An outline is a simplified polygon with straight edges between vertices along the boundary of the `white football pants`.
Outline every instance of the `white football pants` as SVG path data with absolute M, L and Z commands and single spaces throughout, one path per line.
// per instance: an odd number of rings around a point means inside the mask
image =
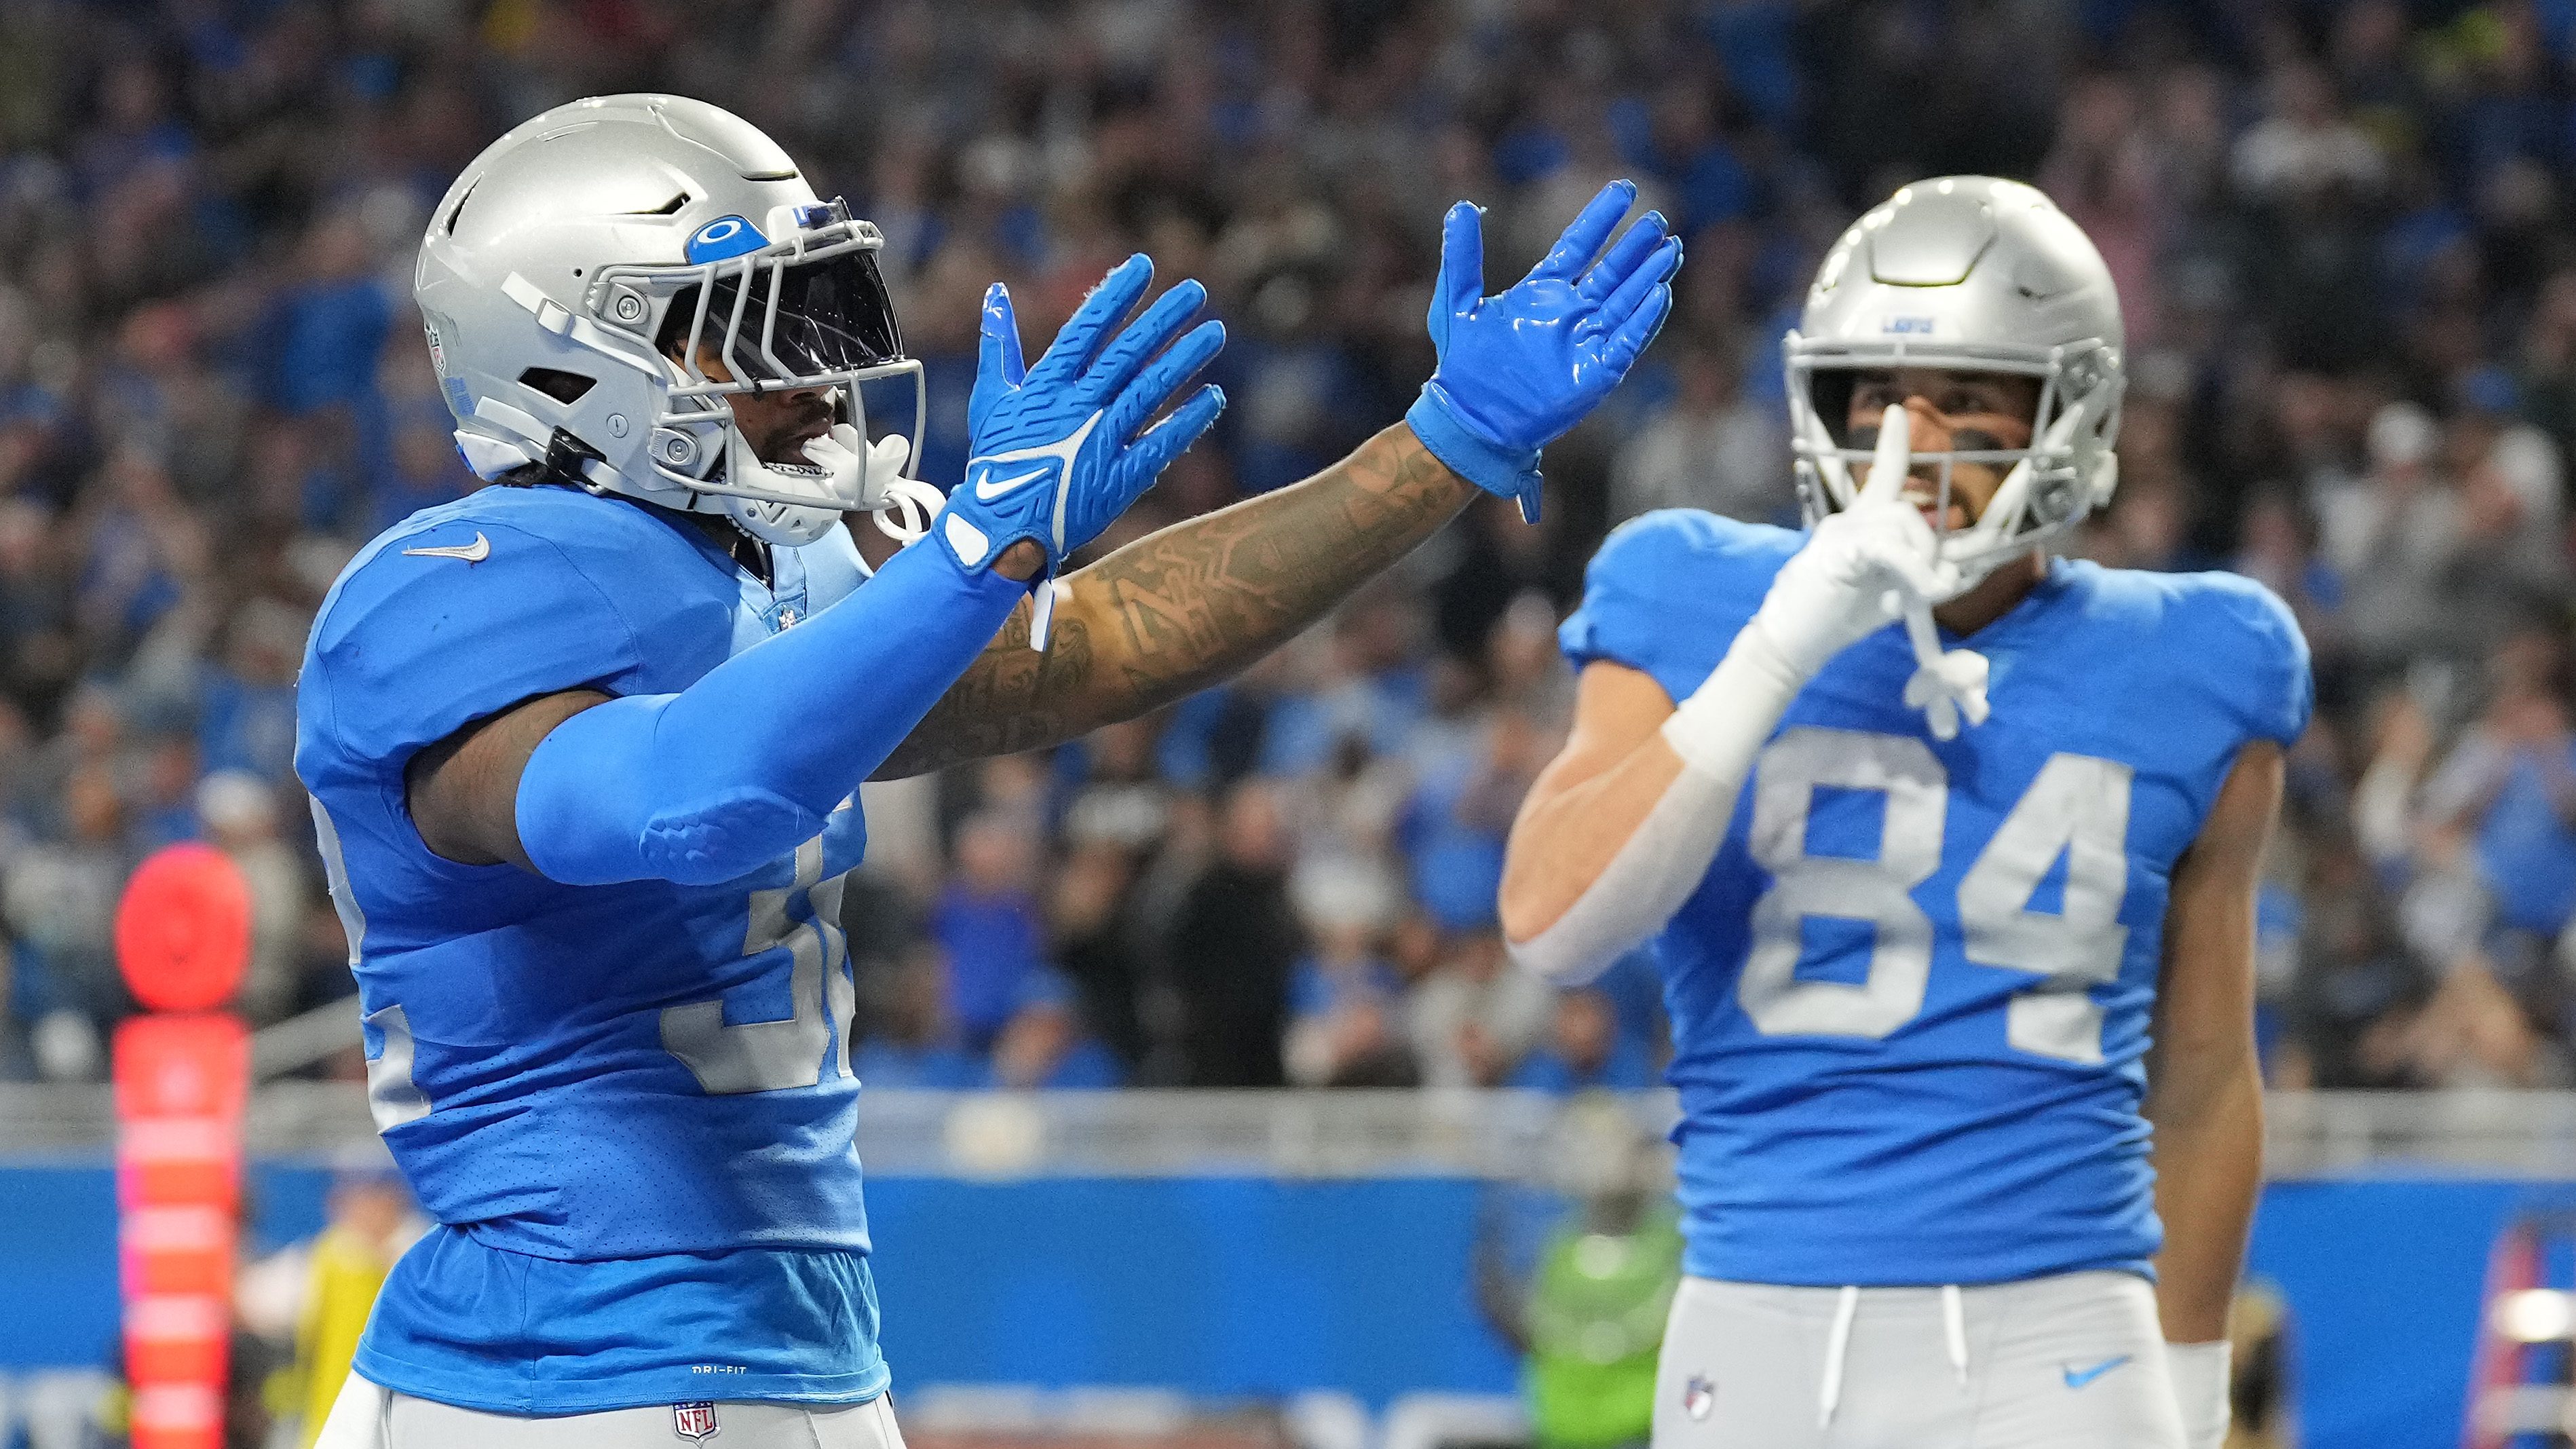
M 1750 1284 L 1686 1277 L 1673 1304 L 1661 1353 L 1653 1421 L 1653 1449 L 2182 1449 L 2184 1441 L 2152 1288 L 2133 1274 L 2104 1271 L 1962 1288 L 1818 1288 Z
M 905 1449 L 887 1395 L 853 1406 L 739 1402 L 654 1406 L 552 1417 L 519 1417 L 444 1405 L 387 1389 L 352 1373 L 336 1400 L 314 1449 L 685 1449 L 692 1444 L 711 1444 L 716 1449 Z

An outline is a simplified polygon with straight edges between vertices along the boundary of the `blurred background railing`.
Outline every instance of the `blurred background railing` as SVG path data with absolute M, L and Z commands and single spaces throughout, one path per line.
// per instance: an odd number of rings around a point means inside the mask
M 1262 1177 L 1289 1180 L 1436 1177 L 1555 1182 L 1569 1152 L 1568 1099 L 1531 1091 L 1202 1092 L 1181 1090 L 1003 1093 L 870 1089 L 863 1094 L 858 1146 L 872 1176 L 953 1176 L 970 1180 L 1022 1178 Z M 2272 1093 L 2267 1100 L 2266 1172 L 2276 1180 L 2399 1172 L 2576 1181 L 2576 1091 L 2461 1090 L 2441 1093 L 2334 1092 Z M 362 1085 L 288 1080 L 263 1088 L 253 1099 L 248 1131 L 254 1157 L 327 1165 L 371 1152 L 376 1141 Z M 104 1155 L 114 1139 L 109 1090 L 101 1085 L 0 1084 L 0 1160 Z M 1640 1131 L 1660 1137 L 1677 1119 L 1672 1095 L 1660 1090 L 1605 1097 Z

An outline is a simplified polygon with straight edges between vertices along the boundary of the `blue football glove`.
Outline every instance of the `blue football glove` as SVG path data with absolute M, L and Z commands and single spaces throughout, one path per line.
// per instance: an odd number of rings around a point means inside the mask
M 1406 418 L 1421 442 L 1451 470 L 1492 494 L 1517 500 L 1525 521 L 1536 523 L 1541 502 L 1540 449 L 1586 417 L 1624 376 L 1662 325 L 1671 307 L 1670 279 L 1681 263 L 1682 247 L 1658 212 L 1650 212 L 1592 261 L 1637 196 L 1634 183 L 1621 179 L 1597 194 L 1528 276 L 1498 296 L 1484 297 L 1480 209 L 1462 200 L 1445 218 L 1441 267 L 1427 320 L 1439 363 Z
M 1030 643 L 1044 650 L 1056 594 L 1052 582 L 1064 558 L 1099 535 L 1213 422 L 1225 403 L 1220 389 L 1205 385 L 1153 428 L 1143 428 L 1222 347 L 1225 329 L 1214 320 L 1189 328 L 1207 295 L 1196 280 L 1183 280 L 1110 340 L 1151 284 L 1152 262 L 1140 253 L 1111 271 L 1072 316 L 1034 367 L 1025 366 L 1008 291 L 998 283 L 988 289 L 983 306 L 977 379 L 968 406 L 971 452 L 964 479 L 951 492 L 934 531 L 963 569 L 979 572 L 1017 540 L 1034 540 L 1045 553 L 1046 565 L 1037 577 Z

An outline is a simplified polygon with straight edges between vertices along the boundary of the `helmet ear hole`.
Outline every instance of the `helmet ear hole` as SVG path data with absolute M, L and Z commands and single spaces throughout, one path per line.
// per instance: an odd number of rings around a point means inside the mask
M 531 367 L 521 372 L 517 381 L 566 405 L 576 402 L 596 384 L 596 379 L 563 370 L 541 367 Z

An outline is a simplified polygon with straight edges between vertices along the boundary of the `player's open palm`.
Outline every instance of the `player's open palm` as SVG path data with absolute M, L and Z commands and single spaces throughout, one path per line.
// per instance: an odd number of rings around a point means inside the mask
M 1462 200 L 1445 217 L 1441 266 L 1427 320 L 1439 363 L 1407 419 L 1426 446 L 1448 466 L 1487 491 L 1518 500 L 1525 518 L 1537 520 L 1539 450 L 1585 418 L 1627 374 L 1671 310 L 1670 280 L 1682 261 L 1682 246 L 1659 213 L 1650 212 L 1602 250 L 1637 195 L 1634 182 L 1610 184 L 1589 203 L 1532 272 L 1497 296 L 1485 296 L 1480 209 Z
M 1903 616 L 1912 606 L 1946 601 L 1962 583 L 1956 566 L 1938 557 L 1937 538 L 1917 507 L 1905 500 L 1901 489 L 1910 463 L 1910 421 L 1903 409 L 1891 406 L 1884 417 L 1868 479 L 1852 505 L 1820 520 L 1805 545 L 1781 568 L 1753 622 L 1801 675 L 1811 675 L 1841 650 Z
M 1045 576 L 1051 578 L 1065 557 L 1099 535 L 1213 422 L 1225 403 L 1218 387 L 1204 385 L 1158 424 L 1145 426 L 1224 345 L 1223 323 L 1211 320 L 1191 327 L 1207 296 L 1195 279 L 1178 283 L 1120 331 L 1152 280 L 1151 260 L 1139 253 L 1111 271 L 1079 307 L 1034 366 L 1025 364 L 1008 290 L 997 282 L 983 301 L 977 379 L 968 404 L 971 454 L 963 480 L 951 492 L 937 532 L 964 568 L 979 570 L 1017 540 L 1033 540 L 1046 554 Z

